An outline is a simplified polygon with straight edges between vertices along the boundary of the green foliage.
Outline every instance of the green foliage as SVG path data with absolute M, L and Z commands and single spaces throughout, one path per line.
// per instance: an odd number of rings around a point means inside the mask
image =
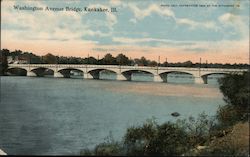
M 247 121 L 248 119 L 249 114 L 250 110 L 249 106 L 250 104 L 250 81 L 249 83 L 250 77 L 250 73 L 248 72 L 244 72 L 243 75 L 237 74 L 232 74 L 225 77 L 219 80 L 220 85 L 220 89 L 224 95 L 224 99 L 227 103 L 227 105 L 219 108 L 217 112 L 217 117 L 221 125 L 232 125 L 239 121 Z
M 245 119 L 243 115 L 242 117 L 242 114 L 241 110 L 236 109 L 236 107 L 231 105 L 224 105 L 226 106 L 219 107 L 219 108 L 217 112 L 217 118 L 220 123 L 221 127 L 226 127 L 231 126 L 237 123 L 237 122 Z
M 118 54 L 116 58 L 116 63 L 118 63 L 120 65 L 130 65 L 131 63 L 131 62 L 128 57 L 122 54 Z
M 50 64 L 56 64 L 57 62 L 57 57 L 53 55 L 50 53 L 49 53 L 44 56 L 43 57 L 44 62 Z
M 9 54 L 9 50 L 5 49 L 3 49 L 2 51 L 1 49 L 0 56 L 0 76 L 5 74 L 8 67 L 7 57 Z
M 193 117 L 192 116 L 187 119 L 181 120 L 177 120 L 176 124 L 186 131 L 188 134 L 188 144 L 194 147 L 198 145 L 204 145 L 204 144 L 209 142 L 210 138 L 211 135 L 215 128 L 217 124 L 216 125 L 215 117 L 208 117 L 204 112 L 200 114 L 199 115 L 196 119 Z
M 239 74 L 234 74 L 228 75 L 224 77 L 219 80 L 220 85 L 220 89 L 222 92 L 224 96 L 225 101 L 230 105 L 239 106 L 237 107 L 245 108 L 245 110 L 248 106 L 250 101 L 250 81 L 249 83 L 250 77 L 250 73 L 248 72 L 244 72 L 243 75 Z
M 105 142 L 99 144 L 93 149 L 95 150 L 85 149 L 80 152 L 80 155 L 89 156 L 95 155 L 100 156 L 113 156 L 122 155 L 126 154 L 124 152 L 123 144 L 120 142 L 116 142 L 113 138 L 111 131 L 109 134 L 110 135 L 105 138 Z
M 148 147 L 146 147 L 145 152 L 146 155 L 158 155 L 162 156 L 171 155 L 180 155 L 185 152 L 189 149 L 189 145 L 187 145 L 188 139 L 188 134 L 184 130 L 173 123 L 167 122 L 157 127 L 157 133 L 150 141 L 148 145 Z
M 104 64 L 108 64 L 112 65 L 113 64 L 117 64 L 116 61 L 116 59 L 109 53 L 105 55 L 102 61 Z
M 196 146 L 200 144 L 204 144 L 209 138 L 209 133 L 213 125 L 213 121 L 208 119 L 207 115 L 203 113 L 197 118 L 190 117 L 188 120 L 180 120 L 175 123 L 169 122 L 164 123 L 160 125 L 156 123 L 155 119 L 148 120 L 141 126 L 135 126 L 128 128 L 122 142 L 116 142 L 110 138 L 106 139 L 106 142 L 100 144 L 96 146 L 94 150 L 84 150 L 80 155 L 119 155 L 148 156 L 155 155 L 159 156 L 172 155 L 180 155 L 184 154 Z
M 147 152 L 144 151 L 149 147 L 149 145 L 152 139 L 156 137 L 157 133 L 157 130 L 158 126 L 154 120 L 148 120 L 147 122 L 143 124 L 143 126 L 136 127 L 132 127 L 128 128 L 126 133 L 124 137 L 124 142 L 127 152 L 128 155 L 143 155 Z

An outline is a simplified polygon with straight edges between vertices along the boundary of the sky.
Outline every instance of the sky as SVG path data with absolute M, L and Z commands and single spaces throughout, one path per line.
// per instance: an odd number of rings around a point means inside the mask
M 84 57 L 91 56 L 100 58 L 110 52 L 113 56 L 122 53 L 131 58 L 139 58 L 143 56 L 149 59 L 157 61 L 160 55 L 160 62 L 183 62 L 189 60 L 193 62 L 199 62 L 201 57 L 202 62 L 215 63 L 249 63 L 249 0 L 136 0 L 37 0 L 16 1 L 14 0 L 1 0 L 1 49 L 6 48 L 12 51 L 18 49 L 40 55 L 44 55 L 48 53 L 61 56 L 75 56 Z M 66 7 L 87 8 L 116 8 L 117 12 L 107 12 L 65 11 Z M 43 11 L 21 10 L 15 9 L 14 6 L 43 8 Z M 53 8 L 64 8 L 64 11 L 51 11 L 45 10 L 46 7 Z M 199 5 L 195 7 L 189 5 Z

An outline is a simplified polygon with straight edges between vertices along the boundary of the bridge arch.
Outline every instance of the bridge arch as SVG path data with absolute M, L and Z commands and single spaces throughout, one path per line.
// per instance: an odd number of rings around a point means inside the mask
M 79 76 L 83 76 L 83 70 L 82 70 L 75 68 L 63 68 L 65 69 L 61 69 L 56 72 L 59 72 L 63 77 L 68 78 L 70 78 L 71 75 L 76 75 L 74 72 L 74 71 L 78 73 L 79 74 L 81 75 Z
M 31 70 L 29 71 L 35 73 L 36 76 L 41 77 L 45 76 L 46 75 L 52 75 L 53 77 L 54 73 L 54 70 L 46 67 L 36 67 L 38 68 L 34 68 Z
M 7 70 L 7 75 L 16 76 L 26 76 L 28 71 L 27 70 L 27 69 L 19 67 L 9 67 Z
M 189 72 L 183 71 L 172 70 L 170 71 L 161 72 L 159 75 L 161 75 L 173 73 L 187 74 L 194 76 L 192 75 L 194 74 Z
M 148 74 L 152 76 L 154 76 L 154 72 L 153 74 L 151 71 L 139 69 L 134 69 L 132 70 L 127 70 L 122 72 L 121 75 L 123 75 L 126 79 L 127 80 L 131 81 L 132 79 L 132 74 L 135 73 L 139 73 Z
M 195 78 L 194 77 L 194 74 L 189 72 L 184 71 L 180 71 L 170 70 L 172 71 L 167 71 L 159 73 L 159 75 L 163 81 L 164 82 L 168 82 L 171 80 L 167 78 L 169 77 L 167 76 L 170 76 L 172 74 L 184 74 L 189 76 L 185 76 L 191 79 Z M 177 78 L 178 80 L 179 76 L 175 76 L 175 80 Z M 194 81 L 192 80 L 191 80 L 192 82 Z
M 208 78 L 209 76 L 218 74 L 219 75 L 225 75 L 223 76 L 228 75 L 230 75 L 230 73 L 226 72 L 209 72 L 211 73 L 206 73 L 202 75 L 201 74 L 202 81 L 203 79 L 204 84 L 208 84 Z
M 117 76 L 117 72 L 113 70 L 104 68 L 100 68 L 96 69 L 93 69 L 88 71 L 87 73 L 91 75 L 91 78 L 96 79 L 100 79 L 100 74 L 103 70 L 104 71 L 116 74 Z

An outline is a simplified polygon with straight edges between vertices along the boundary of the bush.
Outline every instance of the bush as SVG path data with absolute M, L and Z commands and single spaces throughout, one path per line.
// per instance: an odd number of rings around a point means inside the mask
M 146 155 L 158 155 L 162 156 L 175 155 L 180 155 L 184 153 L 189 149 L 190 145 L 187 145 L 188 141 L 188 136 L 187 132 L 173 123 L 168 122 L 158 126 L 156 136 L 151 139 L 148 145 L 148 147 L 146 147 L 145 152 Z
M 212 132 L 214 131 L 217 124 L 215 120 L 215 117 L 208 117 L 204 112 L 200 114 L 199 114 L 197 118 L 196 119 L 193 117 L 192 116 L 187 119 L 183 120 L 179 120 L 178 119 L 177 124 L 187 131 L 188 135 L 188 144 L 192 146 L 193 147 L 195 147 L 199 145 L 203 145 L 209 142 L 211 137 Z
M 200 144 L 203 144 L 209 140 L 209 133 L 213 124 L 211 120 L 208 120 L 208 116 L 203 113 L 196 119 L 191 117 L 187 120 L 180 120 L 175 123 L 169 122 L 159 125 L 153 120 L 149 120 L 141 126 L 133 127 L 128 128 L 126 134 L 121 142 L 115 142 L 114 140 L 106 139 L 107 141 L 103 143 L 96 146 L 94 150 L 91 151 L 87 149 L 81 152 L 81 155 L 102 155 L 100 156 L 109 155 L 129 155 L 142 156 L 155 155 L 159 156 L 172 155 L 180 155 L 184 154 L 193 148 Z
M 127 155 L 179 155 L 183 153 L 187 150 L 186 145 L 186 141 L 188 137 L 185 131 L 184 130 L 173 123 L 168 122 L 161 125 L 157 125 L 156 123 L 146 123 L 145 122 L 143 126 L 136 127 L 132 127 L 128 129 L 126 134 L 124 143 L 127 150 Z
M 224 105 L 226 106 L 219 107 L 218 112 L 217 110 L 217 114 L 216 116 L 219 122 L 221 127 L 223 128 L 224 127 L 229 127 L 235 124 L 240 121 L 245 119 L 246 118 L 242 115 L 242 111 L 241 110 L 236 108 L 235 106 L 229 105 Z

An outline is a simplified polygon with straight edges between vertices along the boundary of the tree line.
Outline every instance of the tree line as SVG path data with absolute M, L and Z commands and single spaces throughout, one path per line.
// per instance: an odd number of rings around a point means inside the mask
M 166 61 L 162 63 L 158 63 L 157 61 L 147 59 L 143 56 L 139 58 L 132 59 L 121 53 L 116 56 L 111 55 L 113 54 L 108 53 L 102 58 L 96 58 L 92 56 L 89 56 L 84 58 L 80 57 L 75 57 L 71 56 L 69 57 L 52 55 L 54 54 L 50 53 L 42 56 L 39 56 L 31 52 L 24 52 L 20 50 L 11 51 L 7 49 L 1 49 L 0 55 L 1 67 L 1 72 L 5 69 L 7 68 L 8 62 L 7 60 L 10 59 L 21 58 L 31 64 L 90 64 L 111 65 L 125 65 L 136 66 L 134 65 L 143 66 L 151 66 L 172 67 L 189 67 L 198 68 L 196 67 L 205 68 L 247 68 L 250 66 L 247 64 L 235 64 L 207 63 L 194 63 L 190 61 L 180 62 L 175 63 Z

